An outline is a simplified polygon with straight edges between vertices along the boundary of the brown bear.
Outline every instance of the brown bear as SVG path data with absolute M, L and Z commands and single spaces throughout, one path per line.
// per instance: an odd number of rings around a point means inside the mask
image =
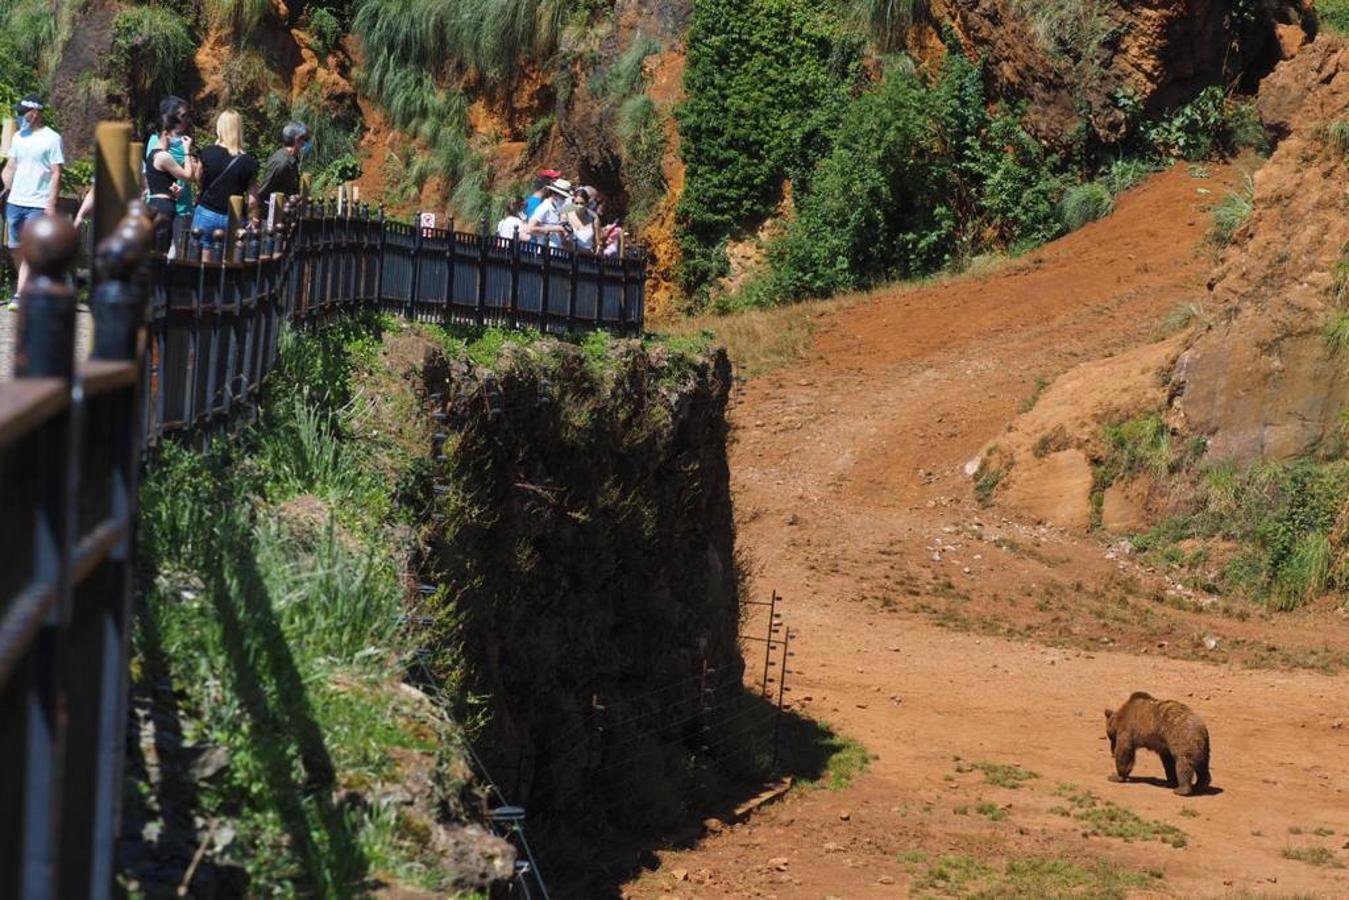
M 1210 744 L 1208 730 L 1201 718 L 1185 704 L 1168 700 L 1157 700 L 1145 692 L 1134 692 L 1117 711 L 1105 710 L 1107 733 L 1115 760 L 1117 774 L 1109 777 L 1111 781 L 1127 782 L 1133 767 L 1136 748 L 1150 749 L 1160 756 L 1169 786 L 1179 795 L 1189 795 L 1196 789 L 1206 788 L 1210 783 Z

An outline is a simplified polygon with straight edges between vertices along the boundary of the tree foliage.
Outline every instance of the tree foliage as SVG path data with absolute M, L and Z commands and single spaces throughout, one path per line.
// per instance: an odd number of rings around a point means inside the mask
M 830 135 L 841 119 L 861 75 L 860 43 L 837 15 L 836 5 L 818 0 L 703 0 L 695 5 L 689 31 L 685 87 L 688 99 L 677 110 L 687 181 L 679 209 L 682 284 L 691 294 L 703 293 L 726 266 L 723 241 L 740 226 L 764 216 L 773 208 L 783 180 L 805 178 L 830 147 Z

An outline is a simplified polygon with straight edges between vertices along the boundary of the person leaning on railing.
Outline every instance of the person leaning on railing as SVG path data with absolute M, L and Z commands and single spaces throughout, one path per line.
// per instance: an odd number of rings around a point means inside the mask
M 202 229 L 203 247 L 214 247 L 213 233 L 218 230 L 228 232 L 230 223 L 230 197 L 235 196 L 247 196 L 250 223 L 257 226 L 259 219 L 259 202 L 255 184 L 258 168 L 256 160 L 243 149 L 243 129 L 240 113 L 227 109 L 218 115 L 216 125 L 217 142 L 201 151 L 201 193 L 192 219 L 192 230 Z

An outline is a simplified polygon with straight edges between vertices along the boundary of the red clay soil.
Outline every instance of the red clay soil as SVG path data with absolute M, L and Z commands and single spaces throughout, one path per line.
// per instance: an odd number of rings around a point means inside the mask
M 624 887 L 625 896 L 885 897 L 921 893 L 960 895 L 961 885 L 928 880 L 940 856 L 967 855 L 1000 869 L 1007 861 L 1042 856 L 1085 866 L 1104 859 L 1133 874 L 1149 871 L 1147 894 L 1349 896 L 1349 782 L 1349 621 L 1334 607 L 1274 619 L 1237 599 L 1200 608 L 1125 551 L 1096 536 L 1019 522 L 977 504 L 963 466 L 1012 420 L 1039 380 L 1158 338 L 1163 319 L 1179 304 L 1203 298 L 1212 260 L 1204 242 L 1211 206 L 1238 175 L 1226 166 L 1201 179 L 1182 164 L 1122 199 L 1115 214 L 992 274 L 878 294 L 824 319 L 808 360 L 748 383 L 735 403 L 732 457 L 740 543 L 753 555 L 755 594 L 779 590 L 796 640 L 791 705 L 861 743 L 875 756 L 868 771 L 843 790 L 802 790 L 685 850 L 659 851 L 659 864 Z M 1102 712 L 1137 689 L 1189 702 L 1213 732 L 1215 793 L 1184 799 L 1153 783 L 1114 784 Z M 1141 816 L 1181 828 L 1187 846 L 1084 835 L 1085 824 L 1054 811 L 1062 784 L 1074 784 Z M 994 786 L 956 760 L 1020 765 L 1039 775 L 1017 789 Z M 1161 776 L 1157 757 L 1143 751 L 1136 774 Z M 1321 866 L 1283 854 L 1322 847 Z M 1007 813 L 996 821 L 976 811 L 986 801 Z

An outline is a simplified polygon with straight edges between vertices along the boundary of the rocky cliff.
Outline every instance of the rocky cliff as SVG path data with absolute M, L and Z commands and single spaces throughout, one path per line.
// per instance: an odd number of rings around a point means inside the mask
M 1219 324 L 1195 338 L 1176 366 L 1177 395 L 1173 412 L 1185 429 L 1207 438 L 1214 459 L 1287 458 L 1313 452 L 1343 430 L 1342 412 L 1349 397 L 1344 361 L 1331 331 L 1345 308 L 1345 251 L 1349 236 L 1349 218 L 1345 211 L 1345 123 L 1349 121 L 1349 52 L 1341 40 L 1322 37 L 1291 61 L 1281 64 L 1260 88 L 1260 109 L 1267 124 L 1287 135 L 1269 161 L 1255 174 L 1252 217 L 1238 232 L 1215 277 L 1210 297 L 1221 313 Z

